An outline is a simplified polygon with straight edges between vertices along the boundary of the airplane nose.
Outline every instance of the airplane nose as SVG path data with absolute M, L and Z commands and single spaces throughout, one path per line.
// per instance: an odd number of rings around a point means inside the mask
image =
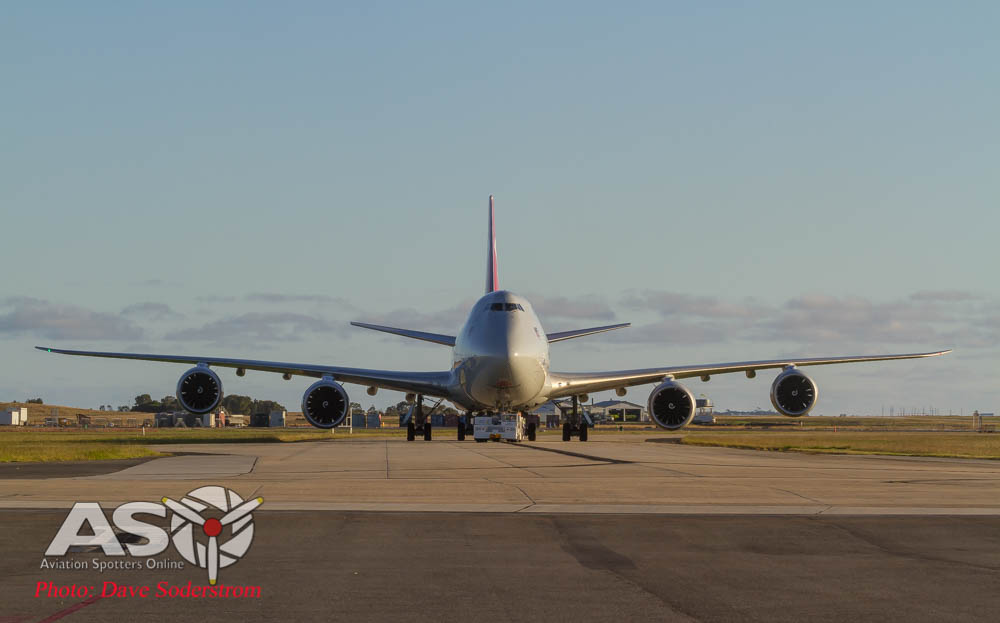
M 512 354 L 511 356 L 493 358 L 491 368 L 494 386 L 499 389 L 509 389 L 527 384 L 531 385 L 532 381 L 536 375 L 536 371 L 540 367 L 536 359 Z
M 545 372 L 540 360 L 536 335 L 517 322 L 518 318 L 512 315 L 494 318 L 497 322 L 491 326 L 492 330 L 483 332 L 475 347 L 475 356 L 468 360 L 469 366 L 463 384 L 469 396 L 487 409 L 517 408 L 530 402 L 541 392 L 545 382 Z
M 498 349 L 491 353 L 478 358 L 479 367 L 476 386 L 473 391 L 474 397 L 483 404 L 501 406 L 518 405 L 526 403 L 537 395 L 544 385 L 545 373 L 537 358 L 521 354 L 516 349 Z

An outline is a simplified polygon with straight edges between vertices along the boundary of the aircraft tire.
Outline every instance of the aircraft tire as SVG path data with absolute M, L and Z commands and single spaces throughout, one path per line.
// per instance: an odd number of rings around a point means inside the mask
M 528 425 L 527 437 L 529 441 L 536 441 L 536 424 L 532 423 Z
M 457 441 L 464 441 L 466 437 L 465 429 L 464 424 L 460 423 L 458 427 L 457 436 Z
M 432 441 L 432 426 L 428 421 L 424 426 L 424 441 Z
M 562 441 L 566 442 L 570 441 L 572 435 L 571 426 L 568 422 L 564 423 L 562 433 Z
M 586 423 L 582 423 L 580 428 L 579 439 L 582 442 L 586 442 L 588 439 L 588 426 Z
M 415 428 L 414 424 L 411 420 L 407 425 L 407 441 L 415 441 Z

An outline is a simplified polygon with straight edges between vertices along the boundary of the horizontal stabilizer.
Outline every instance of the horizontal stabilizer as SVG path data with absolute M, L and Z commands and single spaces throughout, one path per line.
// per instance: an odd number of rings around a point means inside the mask
M 546 336 L 549 343 L 561 341 L 603 332 L 609 331 L 626 327 L 629 327 L 631 323 L 623 323 L 619 324 L 581 329 L 552 333 L 548 333 Z
M 351 321 L 350 325 L 398 335 L 405 337 L 426 341 L 448 346 L 454 346 L 456 337 L 452 336 L 384 326 Z

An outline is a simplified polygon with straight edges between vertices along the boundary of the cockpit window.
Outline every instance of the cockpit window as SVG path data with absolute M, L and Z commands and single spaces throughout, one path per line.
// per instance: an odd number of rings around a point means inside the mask
M 491 311 L 525 311 L 521 304 L 513 303 L 493 303 L 489 306 Z

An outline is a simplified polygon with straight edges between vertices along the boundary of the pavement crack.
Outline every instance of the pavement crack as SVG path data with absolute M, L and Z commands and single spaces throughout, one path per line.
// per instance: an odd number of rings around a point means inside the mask
M 489 482 L 503 486 L 509 486 L 514 488 L 518 490 L 524 497 L 528 499 L 530 503 L 529 506 L 533 506 L 536 505 L 536 501 L 528 494 L 524 490 L 523 488 L 515 484 L 511 483 L 504 483 L 487 478 L 483 480 Z M 520 509 L 514 512 L 518 512 L 525 509 Z
M 795 496 L 813 503 L 829 507 L 830 506 L 826 503 L 790 490 L 779 488 L 774 488 L 774 490 L 783 492 Z
M 851 528 L 836 521 L 830 521 L 831 526 L 872 547 L 886 554 L 918 561 L 940 563 L 959 566 L 996 573 L 1000 572 L 1000 568 L 971 562 L 924 554 L 912 551 L 908 551 L 879 542 L 873 537 L 855 529 Z
M 507 444 L 507 446 L 549 452 L 599 462 L 610 464 L 634 464 L 636 461 L 623 460 L 597 456 L 560 449 L 543 447 L 538 445 L 522 444 L 513 444 Z
M 477 455 L 500 463 L 508 468 L 522 470 L 532 474 L 540 478 L 544 478 L 544 476 L 527 467 L 520 466 L 477 451 L 475 450 L 469 449 L 467 450 Z M 498 468 L 493 467 L 489 468 L 473 468 L 476 469 L 487 469 L 494 470 Z
M 704 476 L 667 467 L 662 467 L 654 463 L 646 463 L 638 462 L 637 465 L 643 468 L 655 470 L 661 472 L 665 472 L 678 475 L 679 476 L 694 478 L 704 478 Z
M 596 572 L 609 574 L 638 592 L 647 595 L 669 612 L 672 620 L 699 621 L 702 620 L 688 609 L 671 599 L 667 592 L 656 588 L 631 557 L 605 544 L 599 536 L 592 533 L 582 524 L 574 519 L 560 518 L 552 518 L 551 524 L 556 532 L 561 549 L 575 559 L 580 566 Z

